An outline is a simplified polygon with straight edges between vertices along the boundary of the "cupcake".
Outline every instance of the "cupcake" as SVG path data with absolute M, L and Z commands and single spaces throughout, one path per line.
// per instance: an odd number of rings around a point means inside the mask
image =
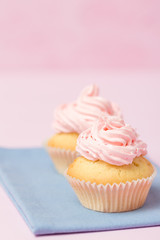
M 63 173 L 65 169 L 69 166 L 78 155 L 76 151 L 76 142 L 78 137 L 80 133 L 90 127 L 95 120 L 103 113 L 113 116 L 120 116 L 121 114 L 119 107 L 114 103 L 110 102 L 103 98 L 99 96 L 99 90 L 96 85 L 92 85 L 86 87 L 81 93 L 77 100 L 71 103 L 58 106 L 55 112 L 54 119 L 53 128 L 55 132 L 55 135 L 49 139 L 46 146 L 49 153 L 58 172 Z
M 153 180 L 156 173 L 155 169 L 149 161 L 144 157 L 147 152 L 147 146 L 139 138 L 135 130 L 129 125 L 125 124 L 122 118 L 104 115 L 94 123 L 92 127 L 82 132 L 77 139 L 77 147 L 76 149 L 80 154 L 69 167 L 66 173 L 67 179 L 75 191 L 82 205 L 87 208 L 98 211 L 107 212 L 117 212 L 130 211 L 139 208 L 144 204 Z

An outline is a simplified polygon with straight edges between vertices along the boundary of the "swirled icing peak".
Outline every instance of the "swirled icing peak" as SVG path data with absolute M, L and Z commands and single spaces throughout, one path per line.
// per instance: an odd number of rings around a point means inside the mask
M 81 93 L 77 100 L 74 102 L 67 104 L 60 105 L 55 111 L 55 119 L 53 125 L 54 130 L 57 132 L 75 132 L 80 133 L 90 127 L 95 120 L 103 113 L 114 116 L 120 116 L 121 114 L 119 107 L 115 104 L 99 96 L 99 89 L 96 85 L 92 84 L 94 85 L 87 86 Z
M 134 158 L 147 153 L 147 145 L 140 140 L 139 141 L 138 135 L 134 129 L 129 125 L 124 122 L 122 118 L 115 116 L 108 116 L 103 114 L 90 128 L 82 132 L 79 136 L 77 140 L 77 147 L 76 149 L 81 155 L 90 160 L 96 161 L 97 160 L 102 160 L 110 164 L 114 165 L 118 165 L 118 166 L 131 164 Z

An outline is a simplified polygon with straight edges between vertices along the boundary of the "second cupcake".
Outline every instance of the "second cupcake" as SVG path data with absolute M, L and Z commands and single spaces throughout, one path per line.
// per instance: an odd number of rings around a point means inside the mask
M 65 169 L 69 166 L 78 155 L 76 151 L 76 142 L 78 137 L 80 133 L 90 127 L 95 120 L 103 113 L 113 116 L 117 116 L 122 115 L 117 105 L 99 96 L 99 88 L 95 85 L 90 85 L 85 88 L 80 95 L 77 100 L 73 102 L 68 104 L 64 104 L 58 107 L 55 111 L 55 117 L 53 125 L 54 131 L 57 133 L 50 138 L 46 145 L 46 147 L 49 153 L 56 168 L 59 172 L 63 174 Z

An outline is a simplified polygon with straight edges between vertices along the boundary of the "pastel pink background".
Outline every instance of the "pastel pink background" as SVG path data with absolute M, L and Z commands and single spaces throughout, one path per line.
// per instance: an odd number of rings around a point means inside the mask
M 152 69 L 160 69 L 160 0 L 133 0 L 129 1 L 125 0 L 117 0 L 113 1 L 105 0 L 36 0 L 17 0 L 13 1 L 9 0 L 0 0 L 0 71 L 26 69 L 89 69 L 139 69 L 143 68 Z
M 159 89 L 160 85 L 160 0 L 117 0 L 113 1 L 105 0 L 37 0 L 0 0 L 0 146 L 11 147 L 29 147 L 40 146 L 53 132 L 51 128 L 54 108 L 60 103 L 73 100 L 84 86 L 93 82 L 99 85 L 101 89 L 101 95 L 118 103 L 123 111 L 126 121 L 136 127 L 142 138 L 147 143 L 150 157 L 159 164 L 160 155 L 159 151 L 160 119 L 160 113 L 159 109 L 160 99 Z M 0 239 L 7 240 L 31 240 L 36 239 L 30 231 L 14 206 L 0 186 Z M 42 239 L 113 239 L 146 239 L 156 239 L 160 234 L 160 227 L 93 233 L 59 235 L 42 237 Z

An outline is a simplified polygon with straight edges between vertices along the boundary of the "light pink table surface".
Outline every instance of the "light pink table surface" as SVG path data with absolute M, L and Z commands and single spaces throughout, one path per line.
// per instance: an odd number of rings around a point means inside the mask
M 155 72 L 117 73 L 100 73 L 96 72 L 88 73 L 77 73 L 73 74 L 65 73 L 43 73 L 28 73 L 0 74 L 0 146 L 11 147 L 29 147 L 40 146 L 52 133 L 51 125 L 53 117 L 53 111 L 57 104 L 74 100 L 84 86 L 93 82 L 99 84 L 101 91 L 101 95 L 118 103 L 121 107 L 126 121 L 136 127 L 142 138 L 148 145 L 148 152 L 153 161 L 159 164 L 160 162 L 159 140 L 160 130 L 159 124 L 160 120 L 160 112 L 159 108 L 160 102 L 160 72 Z M 36 239 L 29 229 L 20 215 L 2 188 L 0 186 L 0 239 L 7 240 L 16 239 L 31 240 Z M 126 230 L 78 234 L 56 235 L 40 237 L 43 239 L 98 239 L 144 239 L 159 239 L 160 233 L 160 227 L 145 228 Z

